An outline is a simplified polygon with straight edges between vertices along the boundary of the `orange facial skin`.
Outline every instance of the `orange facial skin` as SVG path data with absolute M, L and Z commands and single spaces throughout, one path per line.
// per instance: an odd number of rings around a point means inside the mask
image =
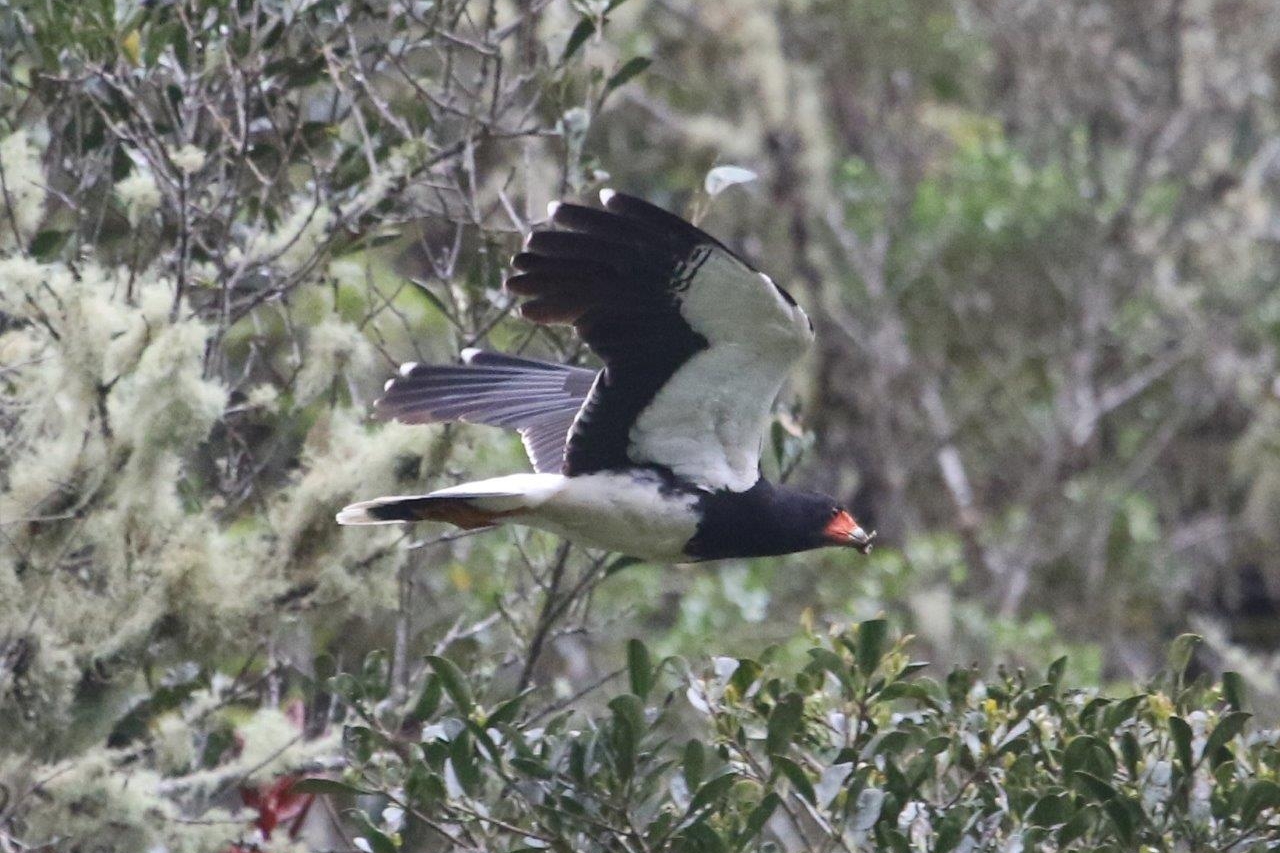
M 824 529 L 824 536 L 829 543 L 837 546 L 852 547 L 865 554 L 871 550 L 872 542 L 876 535 L 875 530 L 869 533 L 862 528 L 850 513 L 845 510 L 838 510 L 833 516 Z

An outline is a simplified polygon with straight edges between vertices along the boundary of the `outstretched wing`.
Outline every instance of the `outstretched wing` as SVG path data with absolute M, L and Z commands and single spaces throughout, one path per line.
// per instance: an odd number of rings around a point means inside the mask
M 539 323 L 570 323 L 605 364 L 572 428 L 566 452 L 565 473 L 570 476 L 640 464 L 657 464 L 705 488 L 744 491 L 758 480 L 760 450 L 771 406 L 791 366 L 813 341 L 812 323 L 788 293 L 704 232 L 680 218 L 639 199 L 606 191 L 601 194 L 604 210 L 569 204 L 555 206 L 550 221 L 559 229 L 534 232 L 513 262 L 517 272 L 506 281 L 510 292 L 530 298 L 521 305 L 522 316 Z
M 432 423 L 458 421 L 517 429 L 537 473 L 560 473 L 564 466 L 566 441 L 571 427 L 597 375 L 595 370 L 476 350 L 466 350 L 462 355 L 464 364 L 454 365 L 405 364 L 398 376 L 387 383 L 384 394 L 375 404 L 379 414 L 407 423 Z

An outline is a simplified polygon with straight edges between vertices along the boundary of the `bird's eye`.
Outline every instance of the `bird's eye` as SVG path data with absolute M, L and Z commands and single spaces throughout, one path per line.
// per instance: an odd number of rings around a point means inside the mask
M 842 510 L 839 506 L 831 508 L 831 515 L 833 518 L 841 514 Z

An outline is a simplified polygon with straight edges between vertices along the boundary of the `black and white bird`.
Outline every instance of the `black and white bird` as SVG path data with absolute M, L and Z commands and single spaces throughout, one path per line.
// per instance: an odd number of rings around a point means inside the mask
M 643 200 L 606 190 L 600 194 L 603 209 L 559 202 L 550 207 L 552 229 L 533 232 L 515 258 L 505 288 L 526 299 L 519 307 L 524 318 L 539 324 L 570 324 L 604 364 L 600 371 L 489 352 L 466 350 L 459 365 L 405 364 L 375 406 L 381 414 L 409 424 L 459 421 L 518 430 L 536 471 L 459 484 L 423 495 L 384 497 L 349 505 L 336 516 L 340 524 L 381 524 L 433 520 L 471 529 L 513 522 L 548 531 L 579 543 L 656 561 L 681 562 L 784 554 L 835 545 L 869 551 L 873 537 L 833 497 L 770 483 L 761 476 L 759 458 L 773 403 L 792 365 L 814 341 L 813 324 L 789 293 L 696 226 Z

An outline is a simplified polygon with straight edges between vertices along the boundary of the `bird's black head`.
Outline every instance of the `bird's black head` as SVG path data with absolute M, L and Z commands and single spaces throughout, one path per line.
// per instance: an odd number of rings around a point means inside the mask
M 697 533 L 685 550 L 704 559 L 779 555 L 831 546 L 852 547 L 865 554 L 870 550 L 875 533 L 865 531 L 848 511 L 836 500 L 820 493 L 773 485 L 761 479 L 752 489 L 742 493 L 720 492 L 709 494 L 701 503 L 703 517 Z
M 775 505 L 783 508 L 782 513 L 790 517 L 789 524 L 793 529 L 805 531 L 809 549 L 832 546 L 855 548 L 863 554 L 870 552 L 876 531 L 865 531 L 851 513 L 835 499 L 825 494 L 775 487 Z

